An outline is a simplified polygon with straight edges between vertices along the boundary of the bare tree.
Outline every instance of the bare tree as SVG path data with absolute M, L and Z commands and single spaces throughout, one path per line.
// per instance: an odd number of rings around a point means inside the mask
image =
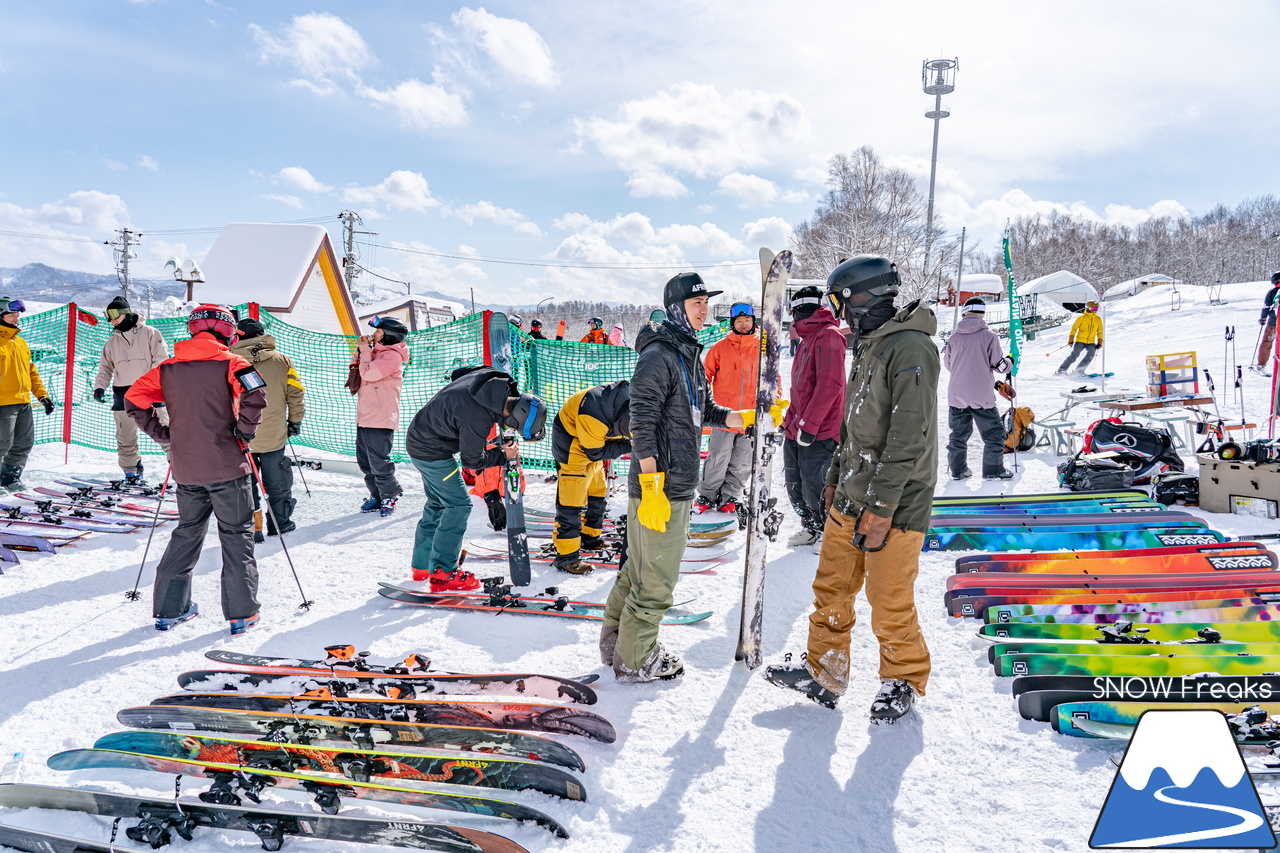
M 922 269 L 927 239 L 927 198 L 909 172 L 884 166 L 871 147 L 864 146 L 847 155 L 837 153 L 829 162 L 826 193 L 811 218 L 796 225 L 791 242 L 798 261 L 791 274 L 796 278 L 825 278 L 838 263 L 857 254 L 883 255 L 896 263 L 904 284 L 902 299 L 908 301 L 937 293 L 955 265 L 959 241 L 946 238 L 945 232 L 935 224 L 928 269 Z

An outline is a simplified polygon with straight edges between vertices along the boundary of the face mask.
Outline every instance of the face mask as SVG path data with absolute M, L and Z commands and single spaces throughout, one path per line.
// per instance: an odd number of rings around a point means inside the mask
M 682 331 L 690 337 L 696 339 L 696 332 L 693 328 L 685 310 L 684 303 L 682 302 L 674 305 L 666 306 L 666 323 L 667 323 Z

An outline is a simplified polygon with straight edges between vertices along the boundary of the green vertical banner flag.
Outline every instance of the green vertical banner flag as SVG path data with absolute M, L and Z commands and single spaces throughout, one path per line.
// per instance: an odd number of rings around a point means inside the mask
M 1016 376 L 1019 368 L 1021 348 L 1025 339 L 1022 322 L 1020 301 L 1017 295 L 1010 250 L 1009 230 L 1007 226 L 1003 233 L 1003 253 L 1007 282 L 1007 297 L 1009 305 L 1009 313 L 1010 351 L 1013 361 L 1012 375 Z

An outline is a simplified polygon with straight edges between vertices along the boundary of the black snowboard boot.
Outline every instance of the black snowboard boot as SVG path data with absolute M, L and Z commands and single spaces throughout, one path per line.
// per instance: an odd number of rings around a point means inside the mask
M 20 481 L 20 477 L 23 469 L 17 466 L 8 465 L 0 466 L 0 488 L 12 491 L 18 491 L 26 487 Z
M 767 667 L 764 674 L 765 679 L 776 686 L 796 691 L 825 708 L 835 709 L 840 696 L 819 685 L 804 664 L 797 666 L 793 665 L 773 666 Z
M 881 682 L 881 686 L 871 706 L 871 719 L 874 724 L 892 724 L 911 710 L 914 698 L 914 689 L 905 681 L 897 679 L 889 679 Z
M 608 549 L 608 544 L 604 539 L 599 536 L 583 535 L 580 542 L 580 549 L 586 551 L 602 551 Z

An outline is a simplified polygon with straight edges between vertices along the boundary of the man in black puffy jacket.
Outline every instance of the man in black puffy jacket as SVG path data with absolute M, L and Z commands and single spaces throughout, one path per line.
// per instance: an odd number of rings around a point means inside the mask
M 430 580 L 433 591 L 477 589 L 479 584 L 472 574 L 458 571 L 458 562 L 471 504 L 454 454 L 460 455 L 462 465 L 477 471 L 497 466 L 519 455 L 515 442 L 490 449 L 490 432 L 496 423 L 512 427 L 524 441 L 540 441 L 545 430 L 546 404 L 539 398 L 519 392 L 516 382 L 507 374 L 488 366 L 464 367 L 453 372 L 451 383 L 439 391 L 415 416 L 407 432 L 406 451 L 422 477 L 427 499 L 416 531 L 412 562 L 414 580 Z
M 657 643 L 661 618 L 673 602 L 673 592 L 688 535 L 692 503 L 699 478 L 702 426 L 748 426 L 744 414 L 718 406 L 712 397 L 700 359 L 702 347 L 696 336 L 709 314 L 709 298 L 722 291 L 708 291 L 702 277 L 692 272 L 675 275 L 664 288 L 666 318 L 658 328 L 642 327 L 637 340 L 638 360 L 631 380 L 630 417 L 632 443 L 627 520 L 628 555 L 607 600 L 599 646 L 603 663 L 611 664 L 619 681 L 634 683 L 676 678 L 683 673 L 683 663 Z M 755 409 L 746 414 L 754 423 Z

